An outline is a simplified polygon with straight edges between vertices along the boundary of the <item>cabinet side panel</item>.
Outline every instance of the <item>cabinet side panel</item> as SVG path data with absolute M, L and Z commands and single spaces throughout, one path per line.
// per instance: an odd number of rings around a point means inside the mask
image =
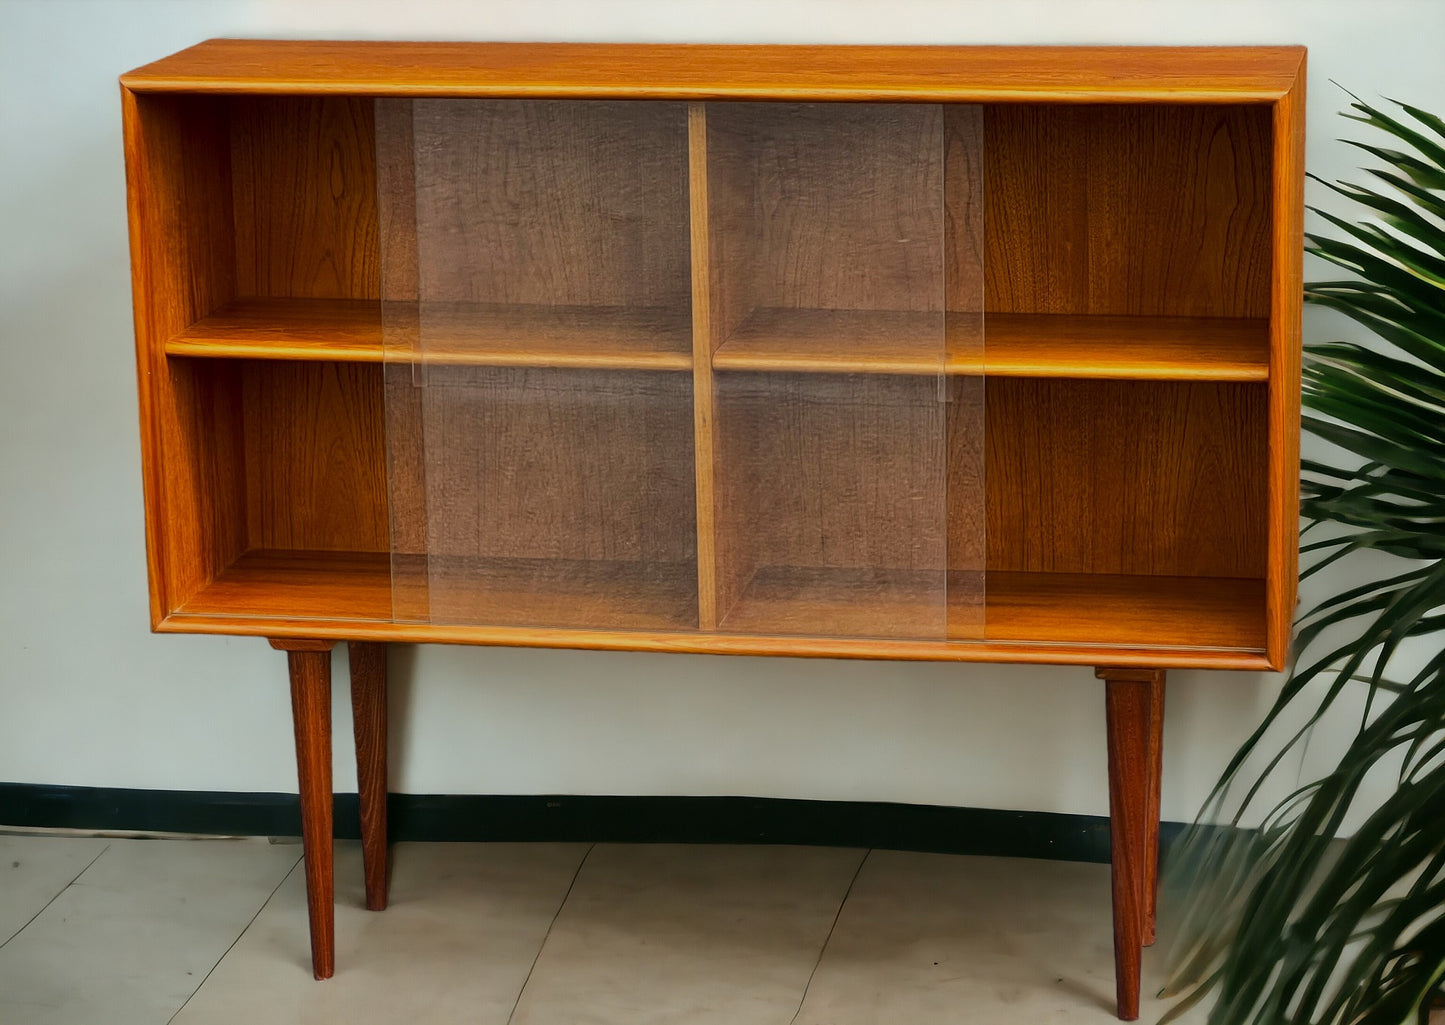
M 1265 539 L 1258 526 L 1266 516 L 1266 475 L 1259 455 L 1266 449 L 1266 392 L 1259 384 L 993 379 L 987 391 L 988 569 L 1007 571 L 1261 578 L 1265 571 Z
M 385 479 L 382 368 L 374 364 L 275 362 L 244 362 L 241 391 L 245 419 L 249 536 L 251 548 L 387 552 L 389 539 Z
M 240 97 L 231 101 L 236 237 L 237 291 L 240 296 L 348 299 L 375 299 L 380 295 L 373 100 L 359 97 Z
M 1158 104 L 1117 106 L 1001 105 L 986 107 L 987 305 L 989 312 L 1240 317 L 1266 317 L 1270 309 L 1270 122 L 1268 106 L 1191 106 Z
M 152 620 L 156 623 L 229 563 L 244 547 L 244 476 L 239 469 L 239 419 L 199 368 L 167 360 L 162 349 L 168 338 L 234 297 L 235 285 L 230 153 L 227 136 L 227 110 L 223 101 L 186 95 L 142 96 L 122 90 L 130 236 L 145 489 Z
M 1272 227 L 1274 268 L 1272 283 L 1269 437 L 1270 451 L 1269 566 L 1266 589 L 1267 609 L 1267 654 L 1273 667 L 1284 668 L 1291 637 L 1298 581 L 1300 379 L 1302 297 L 1305 64 L 1302 59 L 1295 87 L 1274 107 L 1274 190 L 1276 201 Z

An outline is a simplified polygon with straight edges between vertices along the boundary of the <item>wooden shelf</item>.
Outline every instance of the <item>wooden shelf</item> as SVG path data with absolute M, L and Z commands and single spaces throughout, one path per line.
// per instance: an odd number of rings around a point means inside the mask
M 1266 319 L 1026 314 L 987 314 L 983 321 L 985 373 L 990 376 L 1158 380 L 1265 381 L 1269 373 L 1268 324 Z M 950 339 L 949 373 L 976 372 L 967 355 L 979 349 L 961 330 L 977 326 L 978 318 L 950 317 L 950 326 L 959 325 L 959 337 Z
M 943 573 L 876 569 L 830 569 L 806 567 L 763 566 L 753 574 L 733 607 L 726 610 L 719 629 L 731 632 L 762 634 L 783 634 L 902 638 L 941 638 L 945 619 L 945 593 Z
M 647 308 L 510 306 L 474 304 L 427 304 L 426 350 L 417 351 L 415 305 L 395 303 L 393 329 L 385 347 L 380 304 L 365 300 L 249 299 L 235 301 L 170 338 L 164 349 L 171 356 L 362 362 L 409 361 L 450 365 L 689 370 L 690 320 L 686 312 Z M 1268 376 L 1268 321 L 1257 319 L 988 314 L 984 326 L 983 371 L 988 376 L 1155 380 L 1264 381 Z M 951 317 L 946 360 L 938 343 L 943 314 L 900 311 L 765 308 L 751 313 L 713 355 L 714 369 L 789 372 L 968 375 L 979 373 L 978 317 Z
M 447 568 L 438 563 L 402 565 L 401 579 L 430 585 L 408 593 L 409 601 L 429 595 L 431 622 L 564 628 L 695 630 L 697 570 L 694 562 L 659 564 L 565 560 L 473 559 Z M 246 553 L 176 611 L 181 616 L 262 616 L 295 619 L 393 620 L 392 559 L 385 553 L 255 550 Z
M 1263 580 L 1125 575 L 991 572 L 986 576 L 986 638 L 978 638 L 977 589 L 950 573 L 947 603 L 950 642 L 973 641 L 1263 651 Z M 692 562 L 659 564 L 558 560 L 474 559 L 451 575 L 431 566 L 431 620 L 439 624 L 458 619 L 484 625 L 595 629 L 695 630 L 696 572 Z M 793 634 L 900 638 L 937 636 L 943 625 L 944 594 L 939 573 L 764 566 L 753 577 L 721 626 L 724 631 L 768 636 Z M 176 612 L 182 616 L 392 620 L 392 565 L 386 553 L 251 550 Z
M 1263 580 L 1125 575 L 988 572 L 981 638 L 976 575 L 950 573 L 947 596 L 947 640 L 1143 647 L 1200 648 L 1252 651 L 1265 649 Z M 894 638 L 936 636 L 943 631 L 945 597 L 940 574 L 911 571 L 851 570 L 764 566 L 756 572 L 722 623 L 723 630 L 765 634 L 807 634 Z
M 466 559 L 447 564 L 433 556 L 429 568 L 430 621 L 445 623 L 573 629 L 620 629 L 693 630 L 697 629 L 697 571 L 695 562 L 651 563 L 614 561 L 518 559 Z
M 253 550 L 246 553 L 175 611 L 177 615 L 219 617 L 269 617 L 299 619 L 346 619 L 388 621 L 392 619 L 391 560 L 388 553 L 325 551 Z
M 381 303 L 372 300 L 238 299 L 175 335 L 164 346 L 168 356 L 374 362 L 386 360 L 447 365 L 686 370 L 691 368 L 691 327 L 688 312 L 653 308 L 511 305 L 459 303 L 387 303 L 387 330 L 383 330 Z M 425 349 L 418 346 L 418 324 L 424 319 Z
M 714 353 L 713 365 L 716 370 L 841 373 L 974 375 L 1095 379 L 1261 381 L 1268 378 L 1268 325 L 1264 319 L 1023 314 L 949 314 L 946 351 L 939 341 L 946 319 L 938 312 L 765 308 L 752 311 Z
M 719 370 L 840 373 L 919 374 L 941 373 L 944 367 L 942 336 L 945 316 L 940 312 L 869 310 L 838 310 L 770 307 L 753 310 L 713 353 L 713 368 Z
M 1265 647 L 1265 581 L 1253 579 L 1127 575 L 990 572 L 987 576 L 986 638 L 995 642 L 1013 642 L 1174 647 L 1262 651 Z
M 165 344 L 166 355 L 223 358 L 365 362 L 383 361 L 383 336 L 379 301 L 281 298 L 257 298 L 234 301 L 170 337 Z

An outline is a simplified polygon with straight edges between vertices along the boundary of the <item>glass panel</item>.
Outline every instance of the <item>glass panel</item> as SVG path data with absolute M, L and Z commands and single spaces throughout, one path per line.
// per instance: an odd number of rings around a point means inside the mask
M 949 639 L 974 640 L 985 637 L 985 576 L 987 553 L 985 465 L 985 350 L 983 108 L 975 105 L 945 107 L 945 232 L 948 393 L 947 432 L 947 607 L 947 626 Z
M 410 152 L 410 164 L 382 177 L 384 309 L 389 376 L 388 428 L 407 437 L 392 446 L 393 575 L 397 613 L 438 623 L 615 629 L 691 629 L 697 626 L 696 510 L 693 451 L 686 109 L 678 104 L 498 100 L 380 101 L 378 148 Z M 393 269 L 405 284 L 391 288 Z
M 981 445 L 982 405 L 971 406 L 972 424 L 952 415 L 954 390 L 946 375 L 946 307 L 952 243 L 945 222 L 945 140 L 955 127 L 940 106 L 889 104 L 714 104 L 706 107 L 712 307 L 709 322 L 715 380 L 716 583 L 719 628 L 741 632 L 942 639 L 949 634 L 948 583 L 950 537 L 948 435 L 972 432 Z

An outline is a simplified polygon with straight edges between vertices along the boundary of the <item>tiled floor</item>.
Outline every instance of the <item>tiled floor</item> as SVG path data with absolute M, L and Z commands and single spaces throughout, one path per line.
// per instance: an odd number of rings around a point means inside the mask
M 1107 866 L 824 848 L 639 845 L 403 844 L 395 846 L 390 909 L 378 915 L 362 909 L 360 852 L 354 844 L 339 844 L 337 859 L 337 975 L 325 984 L 311 980 L 299 845 L 252 840 L 146 840 L 0 835 L 0 1023 L 20 1025 L 216 1025 L 220 1023 L 570 1025 L 722 1024 L 909 1025 L 1111 1022 L 1113 989 Z M 1146 952 L 1146 992 L 1157 986 L 1160 952 Z M 1146 997 L 1142 1020 L 1156 1020 L 1164 1007 Z

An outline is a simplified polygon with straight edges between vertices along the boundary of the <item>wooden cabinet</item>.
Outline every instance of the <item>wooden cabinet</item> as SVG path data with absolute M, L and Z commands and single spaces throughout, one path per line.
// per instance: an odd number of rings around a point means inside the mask
M 122 77 L 153 624 L 158 631 L 262 635 L 291 653 L 318 975 L 330 973 L 329 778 L 320 782 L 329 646 L 353 641 L 370 819 L 371 903 L 384 905 L 384 643 L 388 641 L 1093 665 L 1108 683 L 1121 1015 L 1137 1009 L 1139 945 L 1151 939 L 1163 669 L 1278 669 L 1285 661 L 1295 590 L 1304 50 L 1297 48 L 720 47 L 217 41 L 202 44 Z

